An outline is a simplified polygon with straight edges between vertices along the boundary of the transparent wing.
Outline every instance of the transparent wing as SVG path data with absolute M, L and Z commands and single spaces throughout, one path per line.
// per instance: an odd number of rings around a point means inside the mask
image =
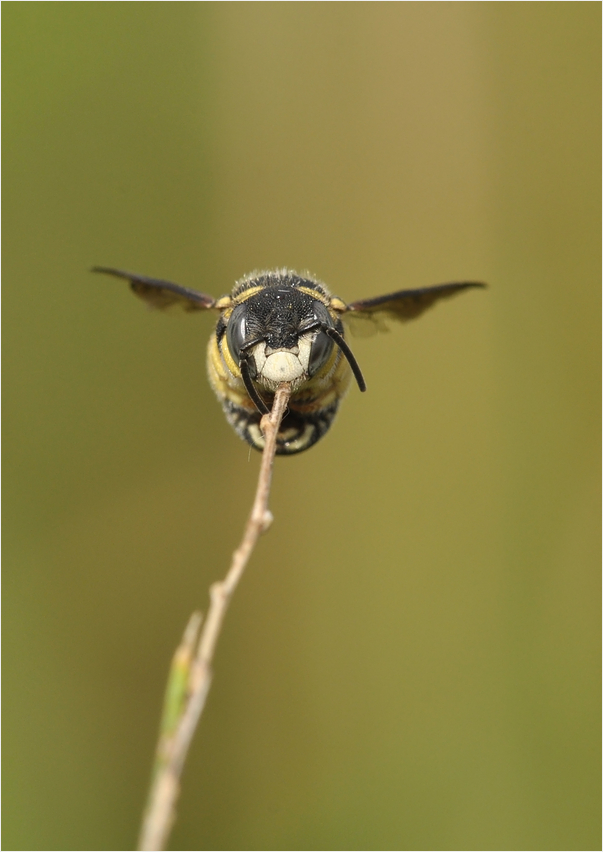
M 367 336 L 378 331 L 388 331 L 390 321 L 403 322 L 418 317 L 438 300 L 448 298 L 464 290 L 471 288 L 485 288 L 485 284 L 477 282 L 461 282 L 438 285 L 414 290 L 404 290 L 373 298 L 354 302 L 347 306 L 347 312 L 342 315 L 343 322 L 347 323 L 352 333 L 361 336 Z
M 133 292 L 154 308 L 165 309 L 177 304 L 187 311 L 206 310 L 215 306 L 215 298 L 167 281 L 142 276 L 120 270 L 103 267 L 93 267 L 91 271 L 107 274 L 128 280 Z

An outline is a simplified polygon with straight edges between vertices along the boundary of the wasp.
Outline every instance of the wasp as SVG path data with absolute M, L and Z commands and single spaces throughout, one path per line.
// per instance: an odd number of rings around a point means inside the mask
M 210 383 L 221 404 L 227 419 L 241 438 L 260 451 L 265 447 L 260 425 L 261 417 L 270 410 L 276 389 L 281 382 L 290 383 L 291 397 L 277 437 L 277 455 L 292 455 L 310 448 L 329 430 L 353 376 L 361 393 L 367 389 L 364 377 L 346 339 L 344 324 L 361 333 L 387 329 L 389 321 L 405 321 L 416 318 L 437 301 L 466 290 L 486 286 L 478 282 L 449 283 L 413 290 L 404 290 L 347 304 L 329 291 L 323 283 L 308 274 L 300 275 L 289 269 L 254 272 L 237 281 L 231 293 L 218 299 L 177 284 L 107 267 L 94 267 L 93 271 L 128 280 L 134 293 L 154 308 L 165 309 L 177 304 L 188 312 L 214 310 L 219 314 L 207 351 L 207 366 Z

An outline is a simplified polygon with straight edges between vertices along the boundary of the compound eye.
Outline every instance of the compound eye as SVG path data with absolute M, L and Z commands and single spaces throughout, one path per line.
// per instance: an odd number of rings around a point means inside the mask
M 316 336 L 311 346 L 308 370 L 310 376 L 314 375 L 327 361 L 333 349 L 334 344 L 324 331 L 320 330 Z
M 241 349 L 245 343 L 246 335 L 246 328 L 245 305 L 243 304 L 235 308 L 229 320 L 226 331 L 226 341 L 234 361 L 238 364 L 241 359 Z

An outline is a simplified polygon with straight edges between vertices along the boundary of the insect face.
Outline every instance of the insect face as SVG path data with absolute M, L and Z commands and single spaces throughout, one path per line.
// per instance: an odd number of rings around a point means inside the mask
M 291 382 L 293 393 L 324 366 L 334 349 L 334 344 L 320 326 L 335 328 L 326 306 L 296 288 L 265 288 L 236 307 L 227 322 L 225 344 L 234 363 L 247 362 L 251 378 L 267 390 L 274 392 L 280 382 Z
M 347 304 L 331 294 L 324 285 L 312 277 L 302 277 L 287 269 L 251 274 L 238 281 L 230 295 L 218 299 L 173 283 L 109 268 L 97 267 L 93 270 L 129 280 L 132 290 L 153 307 L 164 309 L 176 304 L 191 312 L 212 309 L 220 311 L 216 327 L 209 341 L 207 362 L 210 382 L 230 423 L 241 437 L 258 450 L 263 449 L 264 439 L 260 429 L 261 416 L 270 410 L 275 390 L 281 382 L 290 382 L 291 392 L 288 411 L 283 419 L 277 438 L 277 454 L 294 454 L 309 448 L 325 434 L 332 422 L 353 375 L 361 391 L 366 389 L 363 376 L 345 338 L 342 320 L 352 327 L 365 332 L 386 329 L 390 321 L 405 321 L 418 317 L 434 303 L 469 288 L 486 286 L 476 282 L 451 283 L 413 290 L 404 290 Z

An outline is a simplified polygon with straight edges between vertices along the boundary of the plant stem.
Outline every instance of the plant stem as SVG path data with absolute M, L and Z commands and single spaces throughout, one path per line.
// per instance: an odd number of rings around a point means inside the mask
M 277 388 L 271 411 L 262 417 L 260 426 L 265 439 L 256 493 L 251 512 L 240 545 L 234 553 L 229 570 L 223 581 L 214 583 L 210 588 L 210 604 L 207 616 L 201 629 L 201 614 L 195 613 L 191 616 L 180 645 L 175 653 L 169 675 L 150 791 L 140 833 L 138 850 L 164 850 L 176 815 L 175 805 L 180 791 L 180 778 L 192 738 L 205 704 L 211 683 L 213 657 L 227 608 L 260 535 L 268 529 L 272 520 L 268 505 L 278 431 L 287 406 L 291 391 L 287 382 Z

